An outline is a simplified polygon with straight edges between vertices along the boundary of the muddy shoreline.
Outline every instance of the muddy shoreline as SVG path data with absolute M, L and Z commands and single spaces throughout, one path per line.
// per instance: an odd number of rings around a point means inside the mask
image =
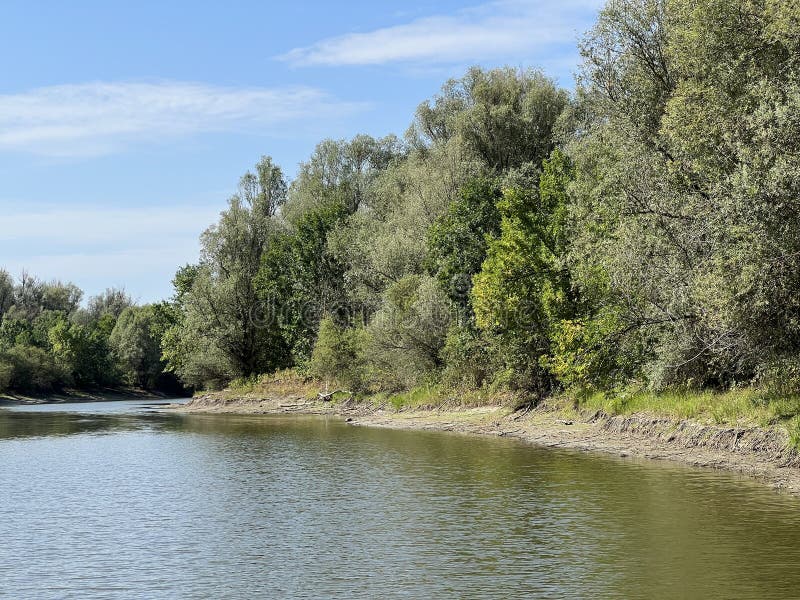
M 740 473 L 759 480 L 778 490 L 800 496 L 800 454 L 789 446 L 787 434 L 779 428 L 733 427 L 670 419 L 644 414 L 613 416 L 598 413 L 576 417 L 546 405 L 525 411 L 514 411 L 504 406 L 484 406 L 475 408 L 395 410 L 386 406 L 360 402 L 325 403 L 291 395 L 267 399 L 255 397 L 235 398 L 208 395 L 196 397 L 185 405 L 174 405 L 171 409 L 179 412 L 254 415 L 262 414 L 337 415 L 356 426 L 449 431 L 471 434 L 513 437 L 536 445 L 677 462 L 697 467 L 721 469 Z

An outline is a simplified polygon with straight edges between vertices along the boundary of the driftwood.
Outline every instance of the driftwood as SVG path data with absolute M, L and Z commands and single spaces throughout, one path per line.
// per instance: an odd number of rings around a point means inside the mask
M 343 393 L 353 396 L 353 392 L 345 390 L 336 390 L 329 392 L 319 392 L 317 396 L 318 400 L 325 402 L 331 401 L 333 397 L 336 393 Z

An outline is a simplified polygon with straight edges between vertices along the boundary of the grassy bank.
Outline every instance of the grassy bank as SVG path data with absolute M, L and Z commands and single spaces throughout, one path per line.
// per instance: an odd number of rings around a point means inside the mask
M 561 399 L 562 404 L 583 411 L 599 411 L 612 416 L 644 414 L 680 420 L 690 420 L 705 424 L 741 427 L 759 427 L 764 428 L 777 427 L 785 429 L 793 446 L 800 449 L 800 396 L 777 397 L 756 388 L 740 388 L 723 392 L 707 391 L 674 391 L 658 393 L 644 391 L 611 393 L 595 392 Z

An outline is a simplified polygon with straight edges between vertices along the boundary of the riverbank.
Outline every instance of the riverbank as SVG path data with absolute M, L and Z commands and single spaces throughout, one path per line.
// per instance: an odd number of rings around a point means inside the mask
M 643 413 L 624 415 L 610 415 L 602 411 L 581 411 L 552 402 L 525 410 L 515 410 L 506 406 L 493 404 L 465 408 L 461 407 L 395 408 L 387 402 L 343 400 L 325 402 L 310 399 L 308 394 L 284 393 L 270 397 L 236 396 L 229 392 L 203 395 L 172 409 L 186 413 L 271 414 L 303 414 L 338 415 L 357 426 L 450 431 L 471 434 L 514 437 L 537 445 L 611 454 L 620 456 L 672 461 L 699 467 L 729 470 L 757 479 L 777 489 L 800 496 L 800 454 L 791 446 L 788 433 L 780 427 L 728 426 Z

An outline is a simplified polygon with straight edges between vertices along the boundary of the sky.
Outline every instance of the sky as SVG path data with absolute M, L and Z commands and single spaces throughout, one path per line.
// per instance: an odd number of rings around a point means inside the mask
M 242 175 L 264 155 L 270 155 L 291 178 L 319 140 L 348 138 L 360 132 L 378 136 L 406 131 L 418 103 L 435 95 L 447 78 L 460 77 L 470 65 L 537 67 L 570 89 L 578 62 L 576 40 L 594 22 L 601 0 L 396 1 L 370 2 L 219 0 L 110 2 L 81 0 L 1 0 L 0 9 L 0 266 L 16 277 L 24 270 L 45 280 L 73 281 L 90 296 L 110 286 L 123 287 L 141 304 L 169 297 L 175 269 L 198 258 L 200 233 L 216 220 Z

